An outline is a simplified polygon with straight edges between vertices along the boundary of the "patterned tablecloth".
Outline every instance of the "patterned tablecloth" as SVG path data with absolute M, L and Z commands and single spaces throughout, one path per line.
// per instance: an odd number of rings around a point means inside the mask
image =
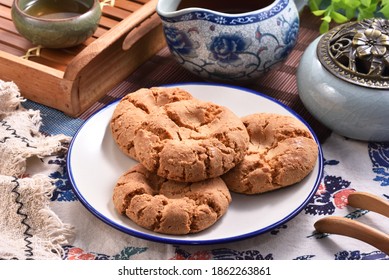
M 97 218 L 82 205 L 72 190 L 67 171 L 65 156 L 48 156 L 27 163 L 26 177 L 31 176 L 37 173 L 43 173 L 56 180 L 49 206 L 63 223 L 73 228 L 73 237 L 62 245 L 62 259 L 69 259 L 230 259 L 286 260 L 299 259 L 325 260 L 344 259 L 389 259 L 388 255 L 369 245 L 357 240 L 337 235 L 320 234 L 315 232 L 313 225 L 320 218 L 332 215 L 349 217 L 385 231 L 389 226 L 389 219 L 372 212 L 347 206 L 347 195 L 355 191 L 367 191 L 389 200 L 389 143 L 371 143 L 352 140 L 333 133 L 313 118 L 306 110 L 299 99 L 296 83 L 296 70 L 300 57 L 309 43 L 319 35 L 318 30 L 319 20 L 305 11 L 301 17 L 299 40 L 292 53 L 281 67 L 268 73 L 253 84 L 244 86 L 274 98 L 289 106 L 305 119 L 314 130 L 322 144 L 324 160 L 324 173 L 319 189 L 315 195 L 296 217 L 281 226 L 263 234 L 243 240 L 224 244 L 204 245 L 176 245 L 160 243 L 137 238 L 114 229 Z M 39 110 L 42 118 L 41 132 L 50 135 L 64 134 L 72 137 L 88 117 L 105 105 L 128 93 L 140 88 L 185 82 L 201 82 L 199 78 L 194 76 L 176 64 L 166 47 L 138 69 L 138 70 L 112 90 L 96 104 L 77 119 L 67 117 L 62 113 L 27 100 L 22 104 L 26 109 Z M 0 258 L 7 258 L 7 253 L 0 243 Z M 25 235 L 26 245 L 29 238 L 33 238 L 33 234 Z M 38 258 L 32 254 L 25 258 Z

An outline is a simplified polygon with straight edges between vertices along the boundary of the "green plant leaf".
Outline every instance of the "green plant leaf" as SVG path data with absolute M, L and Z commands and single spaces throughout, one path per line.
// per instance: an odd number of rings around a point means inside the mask
M 356 8 L 349 8 L 345 9 L 345 16 L 350 20 L 356 17 Z
M 333 11 L 330 14 L 331 17 L 335 22 L 340 24 L 343 23 L 347 22 L 349 19 L 345 16 L 340 13 Z
M 330 23 L 332 19 L 329 15 L 326 16 L 321 19 L 325 22 Z
M 368 7 L 366 7 L 365 11 L 366 10 L 373 13 L 377 11 L 377 3 L 373 3 Z
M 351 8 L 355 10 L 357 8 L 361 5 L 361 2 L 358 0 L 343 0 L 344 5 L 347 7 Z
M 319 30 L 321 34 L 322 34 L 328 31 L 329 29 L 329 23 L 325 21 L 323 21 L 320 26 Z
M 357 20 L 361 20 L 369 18 L 373 18 L 374 16 L 374 12 L 369 10 L 370 9 L 365 9 L 359 8 L 358 11 L 358 15 Z
M 371 0 L 360 0 L 362 5 L 364 5 L 366 7 L 370 7 L 371 3 Z
M 381 13 L 386 17 L 384 18 L 389 18 L 389 5 L 385 5 L 378 11 Z
M 325 10 L 315 10 L 317 11 L 312 11 L 312 13 L 316 16 L 321 16 L 327 11 Z
M 322 0 L 309 0 L 308 4 L 311 11 L 315 11 L 321 9 L 319 8 L 322 2 Z
M 341 24 L 354 19 L 360 20 L 370 18 L 374 18 L 378 13 L 385 18 L 389 19 L 389 0 L 308 0 L 309 6 L 312 12 L 316 16 L 320 16 L 322 21 L 320 28 L 320 32 L 323 33 L 327 32 L 329 30 L 329 26 L 332 21 L 336 22 L 337 24 Z

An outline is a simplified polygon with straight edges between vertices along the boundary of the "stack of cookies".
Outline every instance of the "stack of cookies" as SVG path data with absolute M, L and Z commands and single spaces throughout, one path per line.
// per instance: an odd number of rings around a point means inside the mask
M 113 137 L 121 151 L 139 163 L 123 174 L 118 180 L 113 193 L 113 200 L 116 210 L 129 218 L 140 226 L 159 233 L 179 235 L 198 232 L 210 227 L 226 213 L 231 202 L 230 191 L 246 194 L 258 194 L 294 184 L 300 181 L 310 173 L 315 165 L 318 154 L 318 147 L 306 126 L 293 117 L 274 114 L 260 113 L 240 118 L 226 107 L 194 98 L 189 92 L 179 88 L 160 88 L 141 89 L 122 98 L 115 109 L 110 124 Z

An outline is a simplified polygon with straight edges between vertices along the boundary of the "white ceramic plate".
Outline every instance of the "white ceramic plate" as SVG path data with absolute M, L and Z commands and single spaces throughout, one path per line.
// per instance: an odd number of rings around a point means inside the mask
M 305 206 L 318 188 L 322 175 L 323 163 L 321 147 L 312 129 L 307 125 L 319 146 L 319 155 L 317 163 L 312 172 L 301 182 L 293 186 L 264 194 L 251 196 L 232 194 L 232 202 L 226 214 L 215 224 L 206 230 L 199 233 L 181 236 L 159 234 L 139 227 L 128 218 L 120 215 L 115 211 L 111 197 L 117 178 L 137 162 L 122 154 L 114 142 L 109 129 L 109 122 L 118 100 L 99 111 L 86 121 L 73 138 L 68 155 L 68 172 L 76 194 L 80 200 L 90 212 L 109 225 L 119 230 L 134 236 L 159 242 L 179 244 L 206 244 L 219 243 L 239 240 L 257 235 L 268 231 L 280 226 L 297 215 Z M 304 122 L 295 112 L 278 102 L 256 92 L 242 88 L 210 84 L 196 83 L 194 84 L 178 84 L 169 86 L 179 86 L 200 99 L 214 102 L 227 107 L 234 111 L 237 115 L 242 116 L 258 112 L 270 112 L 292 116 Z

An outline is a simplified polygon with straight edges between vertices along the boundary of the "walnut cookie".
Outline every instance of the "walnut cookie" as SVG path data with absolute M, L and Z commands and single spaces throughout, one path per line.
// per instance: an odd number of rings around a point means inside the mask
M 196 99 L 191 99 L 167 104 L 150 114 L 137 131 L 134 140 L 134 145 L 137 158 L 148 170 L 168 179 L 184 182 L 195 182 L 220 176 L 232 168 L 242 160 L 248 147 L 249 137 L 242 120 L 226 107 Z
M 231 201 L 231 196 L 229 191 L 223 180 L 219 177 L 194 183 L 185 183 L 168 180 L 148 171 L 143 165 L 138 164 L 126 172 L 119 178 L 113 192 L 113 201 L 116 209 L 119 213 L 127 216 L 138 225 L 142 227 L 159 233 L 181 235 L 199 232 L 211 226 L 225 214 Z
M 316 163 L 318 155 L 318 146 L 311 135 L 308 129 L 304 124 L 294 117 L 268 113 L 259 113 L 243 117 L 242 120 L 246 127 L 250 137 L 250 142 L 248 150 L 243 160 L 234 168 L 222 176 L 230 191 L 246 194 L 256 194 L 270 191 L 295 184 L 305 178 L 313 169 Z
M 128 94 L 121 99 L 115 109 L 111 119 L 110 126 L 113 138 L 119 148 L 123 153 L 136 160 L 136 154 L 134 149 L 133 138 L 134 140 L 136 130 L 147 116 L 160 107 L 166 104 L 182 100 L 188 100 L 193 98 L 191 94 L 184 90 L 179 88 L 170 88 L 154 87 L 152 88 L 142 88 L 132 93 Z

